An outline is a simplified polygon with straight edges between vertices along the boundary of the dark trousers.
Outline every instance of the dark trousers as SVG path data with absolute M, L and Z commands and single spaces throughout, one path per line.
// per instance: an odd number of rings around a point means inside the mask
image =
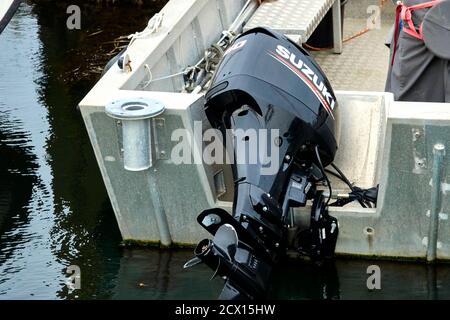
M 396 51 L 393 66 L 389 60 L 389 71 L 385 90 L 394 94 L 395 100 L 404 101 L 445 102 L 450 102 L 450 67 L 449 60 L 442 59 L 437 57 L 428 49 L 423 41 L 413 37 L 402 31 L 399 31 L 396 47 Z M 428 9 L 413 11 L 413 20 L 416 26 L 419 26 Z M 411 0 L 404 2 L 409 6 L 419 3 L 429 1 L 427 0 Z M 391 59 L 393 54 L 394 44 L 394 40 L 391 43 Z

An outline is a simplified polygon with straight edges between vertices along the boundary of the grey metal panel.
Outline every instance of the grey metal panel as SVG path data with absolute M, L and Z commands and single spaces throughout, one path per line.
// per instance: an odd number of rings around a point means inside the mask
M 232 184 L 231 170 L 230 166 L 194 164 L 186 164 L 176 165 L 170 159 L 170 152 L 178 141 L 171 141 L 171 135 L 174 130 L 182 128 L 190 130 L 193 122 L 205 118 L 202 99 L 185 111 L 168 111 L 154 119 L 153 123 L 156 141 L 157 159 L 153 167 L 141 172 L 131 172 L 123 169 L 123 160 L 121 140 L 121 122 L 110 118 L 106 115 L 103 107 L 83 108 L 83 116 L 116 217 L 123 239 L 153 243 L 169 244 L 173 242 L 179 245 L 191 245 L 195 243 L 201 238 L 208 236 L 207 232 L 196 222 L 196 218 L 201 211 L 210 207 L 216 198 L 213 178 L 215 173 L 220 170 L 224 171 L 226 182 Z M 169 238 L 163 239 L 163 231 L 158 216 L 163 216 L 166 220 L 161 224 L 168 223 Z M 221 198 L 231 199 L 233 190 L 229 185 L 227 191 Z M 209 128 L 208 121 L 202 121 L 205 125 L 204 130 Z
M 84 116 L 85 122 L 89 122 L 93 130 L 89 132 L 96 156 L 103 176 L 110 200 L 114 209 L 120 230 L 122 235 L 125 240 L 131 239 L 138 240 L 159 240 L 159 236 L 155 239 L 152 235 L 159 234 L 155 221 L 153 203 L 150 198 L 145 173 L 137 172 L 130 172 L 123 169 L 123 163 L 119 138 L 117 122 L 104 114 L 103 108 L 99 108 L 88 115 Z
M 331 214 L 335 215 L 339 220 L 341 228 L 336 251 L 343 254 L 352 254 L 370 256 L 421 259 L 426 260 L 429 244 L 431 219 L 429 213 L 433 206 L 432 170 L 433 146 L 438 143 L 442 143 L 449 149 L 450 124 L 449 120 L 426 120 L 416 121 L 411 119 L 405 123 L 394 120 L 389 124 L 384 158 L 382 162 L 382 177 L 380 181 L 380 195 L 377 209 L 341 209 L 331 210 Z M 438 223 L 437 259 L 450 260 L 450 232 L 448 216 L 450 205 L 448 194 L 442 193 L 441 217 Z M 415 150 L 418 144 L 423 145 L 426 159 L 431 159 L 423 164 L 423 170 L 416 171 Z M 450 175 L 450 163 L 447 155 L 443 160 L 444 172 L 443 181 L 449 181 Z M 421 131 L 422 138 L 418 140 L 413 139 L 412 132 Z M 365 232 L 368 226 L 375 231 L 370 235 Z
M 301 36 L 303 41 L 307 40 L 323 18 L 327 12 L 332 6 L 335 0 L 278 0 L 274 1 L 267 1 L 262 3 L 248 23 L 244 28 L 245 31 L 255 27 L 262 26 L 269 27 L 275 30 L 283 33 L 287 35 L 297 35 Z

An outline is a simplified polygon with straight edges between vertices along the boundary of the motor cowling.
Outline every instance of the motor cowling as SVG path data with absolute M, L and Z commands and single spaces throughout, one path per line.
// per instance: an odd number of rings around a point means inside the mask
M 229 126 L 225 114 L 230 114 L 245 104 L 254 110 L 264 120 L 263 127 L 268 128 L 279 128 L 282 135 L 289 137 L 294 150 L 305 145 L 310 146 L 318 144 L 324 166 L 328 165 L 334 158 L 337 149 L 336 132 L 338 117 L 338 106 L 335 95 L 328 80 L 318 65 L 308 53 L 285 36 L 265 28 L 255 28 L 244 33 L 235 40 L 233 44 L 226 52 L 214 76 L 210 90 L 206 93 L 206 114 L 213 126 L 220 128 L 224 125 Z M 316 159 L 311 149 L 309 154 L 302 153 L 302 158 Z

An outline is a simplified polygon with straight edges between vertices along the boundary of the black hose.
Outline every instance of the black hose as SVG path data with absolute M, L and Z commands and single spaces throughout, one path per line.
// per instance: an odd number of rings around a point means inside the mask
M 321 160 L 317 144 L 315 147 L 315 151 L 316 155 L 320 168 L 321 171 L 327 183 L 329 190 L 329 196 L 326 202 L 326 206 L 328 206 L 332 196 L 332 190 L 330 181 L 327 176 Z
M 353 185 L 348 179 L 342 171 L 333 163 L 331 163 L 331 165 L 337 172 L 337 174 L 335 173 L 332 174 L 337 177 L 347 184 L 347 185 L 355 196 L 356 196 L 360 193 L 361 189 L 354 186 Z M 368 203 L 363 199 L 357 198 L 358 201 L 363 208 L 371 207 L 370 203 Z M 332 172 L 329 169 L 328 172 Z
M 341 177 L 342 181 L 344 181 L 349 187 L 352 191 L 354 190 L 354 186 L 353 185 L 344 174 L 334 163 L 331 163 L 331 165 Z

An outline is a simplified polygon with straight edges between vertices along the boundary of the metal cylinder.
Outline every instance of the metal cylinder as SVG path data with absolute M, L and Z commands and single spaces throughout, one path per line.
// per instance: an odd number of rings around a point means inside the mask
M 150 149 L 151 143 L 151 127 L 148 120 L 146 118 L 145 120 L 123 121 L 122 126 L 123 159 L 125 169 L 131 171 L 141 171 L 150 168 L 152 165 L 151 153 Z
M 431 202 L 430 219 L 429 229 L 428 234 L 427 257 L 426 257 L 428 262 L 432 262 L 436 260 L 437 252 L 438 229 L 439 221 L 439 212 L 441 211 L 442 201 L 441 193 L 442 173 L 443 161 L 445 154 L 445 146 L 439 143 L 434 145 L 433 150 L 433 161 L 432 184 Z
M 124 168 L 129 171 L 140 171 L 148 169 L 153 165 L 152 161 L 153 145 L 151 119 L 163 112 L 165 108 L 163 104 L 157 100 L 141 98 L 129 98 L 113 101 L 105 106 L 105 113 L 112 118 L 121 120 L 122 126 L 122 138 L 123 158 Z

